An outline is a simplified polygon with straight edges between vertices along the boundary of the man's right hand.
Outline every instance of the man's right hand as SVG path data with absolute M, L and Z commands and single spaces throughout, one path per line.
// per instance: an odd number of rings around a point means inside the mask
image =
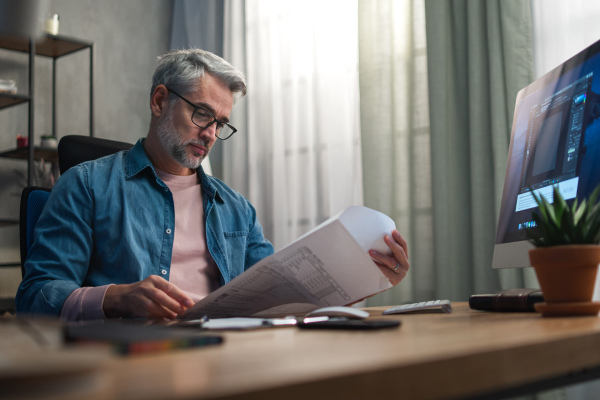
M 106 292 L 103 304 L 103 309 L 107 318 L 131 317 L 138 317 L 156 319 L 173 319 L 182 314 L 194 304 L 193 300 L 184 292 L 176 286 L 157 275 L 152 275 L 142 281 L 131 284 L 110 285 Z

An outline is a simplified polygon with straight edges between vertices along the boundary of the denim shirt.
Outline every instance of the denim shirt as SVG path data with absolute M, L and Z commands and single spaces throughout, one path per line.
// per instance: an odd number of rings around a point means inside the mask
M 63 304 L 72 291 L 80 287 L 133 283 L 144 279 L 151 275 L 158 275 L 169 280 L 175 225 L 175 212 L 172 194 L 166 184 L 159 179 L 143 147 L 141 138 L 132 149 L 72 167 L 58 180 L 50 195 L 34 231 L 34 240 L 25 263 L 25 275 L 19 287 L 16 298 L 17 313 L 59 315 Z M 248 200 L 217 179 L 206 175 L 201 167 L 197 170 L 202 187 L 207 247 L 221 274 L 221 284 L 225 284 L 265 257 L 273 254 L 273 246 L 264 238 L 262 228 L 257 219 L 255 210 Z

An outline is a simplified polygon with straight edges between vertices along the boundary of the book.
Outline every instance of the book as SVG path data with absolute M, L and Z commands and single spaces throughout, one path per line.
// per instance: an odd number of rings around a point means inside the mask
M 67 324 L 64 328 L 64 338 L 66 343 L 81 345 L 107 345 L 115 354 L 126 355 L 161 352 L 192 347 L 201 347 L 219 344 L 224 340 L 219 336 L 200 334 L 195 331 L 183 328 L 154 325 L 143 325 L 139 323 L 122 320 L 102 320 L 85 322 L 74 324 Z
M 262 260 L 228 283 L 210 294 L 186 311 L 182 319 L 187 320 L 199 319 L 203 317 L 215 318 L 283 315 L 305 313 L 321 307 L 346 305 L 390 288 L 392 285 L 367 252 L 371 249 L 391 255 L 391 251 L 384 241 L 384 235 L 390 235 L 395 226 L 394 221 L 382 213 L 362 206 L 352 206 L 326 221 L 274 254 Z
M 469 297 L 469 305 L 471 309 L 486 311 L 528 312 L 535 312 L 534 304 L 540 302 L 544 301 L 542 292 L 538 289 L 510 289 L 497 292 L 493 294 L 476 294 Z

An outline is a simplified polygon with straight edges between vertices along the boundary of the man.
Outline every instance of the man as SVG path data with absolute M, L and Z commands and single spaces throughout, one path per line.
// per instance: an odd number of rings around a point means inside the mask
M 150 102 L 151 120 L 147 138 L 139 140 L 132 149 L 71 168 L 58 180 L 36 226 L 34 241 L 25 264 L 26 274 L 17 292 L 17 313 L 50 314 L 71 320 L 98 319 L 118 317 L 173 318 L 182 314 L 197 301 L 273 252 L 273 247 L 264 237 L 254 209 L 246 199 L 219 180 L 205 174 L 200 164 L 218 139 L 226 139 L 236 131 L 228 122 L 235 100 L 246 93 L 245 79 L 242 74 L 221 58 L 199 49 L 173 51 L 159 58 L 154 76 Z M 385 239 L 394 257 L 370 252 L 392 284 L 398 284 L 409 268 L 406 241 L 395 231 Z

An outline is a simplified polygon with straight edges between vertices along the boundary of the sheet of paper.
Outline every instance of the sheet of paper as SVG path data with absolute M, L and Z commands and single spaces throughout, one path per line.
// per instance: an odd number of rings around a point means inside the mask
M 364 251 L 367 252 L 372 249 L 384 254 L 391 254 L 391 251 L 385 243 L 383 239 L 385 235 L 391 235 L 392 230 L 396 229 L 394 221 L 385 214 L 363 207 L 353 206 L 338 215 L 339 220 L 345 227 Z
M 290 313 L 305 312 L 308 308 L 345 305 L 392 287 L 368 254 L 368 249 L 372 248 L 382 251 L 388 249 L 383 240 L 395 227 L 393 221 L 379 212 L 363 207 L 351 207 L 338 215 L 330 219 L 278 252 L 264 259 L 224 286 L 215 291 L 188 310 L 183 319 L 196 319 L 205 316 L 212 318 L 251 316 L 260 313 L 263 317 L 266 310 L 272 309 L 277 314 L 283 309 Z
M 227 318 L 211 319 L 201 325 L 203 329 L 218 330 L 244 330 L 261 328 L 266 327 L 273 326 L 269 319 L 255 318 L 246 318 L 234 317 L 232 318 Z

